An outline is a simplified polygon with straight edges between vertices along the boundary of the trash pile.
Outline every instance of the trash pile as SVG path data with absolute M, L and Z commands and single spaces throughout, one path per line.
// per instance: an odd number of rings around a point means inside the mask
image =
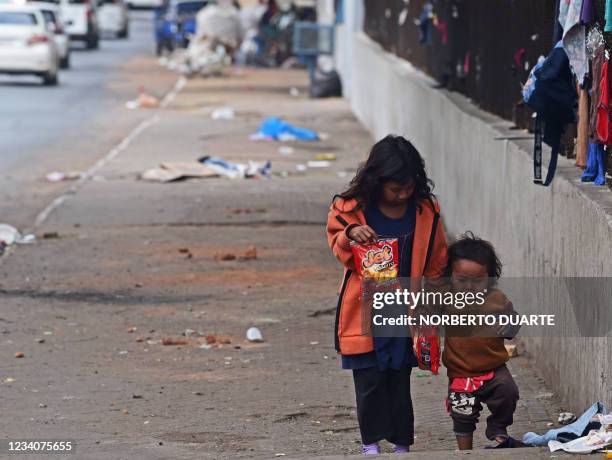
M 262 177 L 269 178 L 271 170 L 271 161 L 266 161 L 262 163 L 251 161 L 247 164 L 230 162 L 218 157 L 212 156 L 205 156 L 198 159 L 198 162 L 210 168 L 218 173 L 218 175 L 232 179 L 241 178 L 255 178 Z
M 158 167 L 147 170 L 140 175 L 140 179 L 145 181 L 166 183 L 195 178 L 201 178 L 220 177 L 216 171 L 197 162 L 164 162 Z
M 197 162 L 167 162 L 161 163 L 159 167 L 150 169 L 140 174 L 140 179 L 144 181 L 164 183 L 175 182 L 190 179 L 197 179 L 222 177 L 232 179 L 236 179 L 269 178 L 272 166 L 270 160 L 262 163 L 249 161 L 248 164 L 231 162 L 215 156 L 205 156 L 200 158 Z
M 600 402 L 594 404 L 584 413 L 576 419 L 575 415 L 571 413 L 560 413 L 558 423 L 570 423 L 560 428 L 550 430 L 542 436 L 532 432 L 526 433 L 523 437 L 523 442 L 528 445 L 535 446 L 542 446 L 547 445 L 552 453 L 561 450 L 569 453 L 580 454 L 586 454 L 601 450 L 612 445 L 612 413 L 606 414 L 606 407 Z

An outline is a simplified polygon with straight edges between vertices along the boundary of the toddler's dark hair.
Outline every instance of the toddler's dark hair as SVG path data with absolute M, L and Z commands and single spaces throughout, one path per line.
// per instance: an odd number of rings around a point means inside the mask
M 465 259 L 473 261 L 486 266 L 489 278 L 499 279 L 502 273 L 502 264 L 496 253 L 492 243 L 475 236 L 472 232 L 466 232 L 461 238 L 451 244 L 448 248 L 448 263 L 445 272 L 445 277 L 451 277 L 453 264 L 460 259 Z

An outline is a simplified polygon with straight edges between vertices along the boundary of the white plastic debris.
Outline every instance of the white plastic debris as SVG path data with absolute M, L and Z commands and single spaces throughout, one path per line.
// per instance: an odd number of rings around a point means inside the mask
M 331 166 L 331 162 L 326 160 L 313 160 L 307 162 L 307 166 L 310 168 L 327 168 Z
M 300 93 L 299 89 L 295 87 L 291 87 L 289 91 L 290 96 L 295 97 L 299 97 Z
M 297 164 L 296 167 L 296 171 L 301 172 L 305 172 L 307 170 L 307 166 L 303 164 Z
M 214 120 L 232 120 L 235 118 L 235 114 L 234 110 L 230 107 L 221 107 L 216 109 L 212 112 L 211 117 Z
M 4 243 L 9 246 L 15 243 L 17 239 L 21 237 L 20 233 L 16 228 L 10 225 L 6 224 L 0 224 L 0 241 Z
M 289 146 L 281 146 L 280 148 L 279 146 L 278 152 L 282 155 L 292 155 L 294 152 L 294 148 L 293 148 Z
M 3 242 L 5 245 L 10 246 L 14 244 L 26 244 L 33 243 L 36 239 L 35 235 L 31 234 L 26 235 L 22 235 L 16 228 L 8 224 L 0 224 L 0 242 Z
M 251 342 L 256 342 L 256 343 L 264 341 L 263 336 L 260 330 L 256 327 L 252 327 L 247 330 L 246 335 L 247 340 Z
M 29 234 L 23 236 L 15 242 L 18 244 L 31 244 L 35 242 L 36 240 L 36 236 L 33 234 Z
M 68 172 L 53 171 L 53 172 L 48 173 L 45 177 L 48 182 L 60 182 L 70 180 L 75 180 L 81 178 L 81 173 L 76 171 Z

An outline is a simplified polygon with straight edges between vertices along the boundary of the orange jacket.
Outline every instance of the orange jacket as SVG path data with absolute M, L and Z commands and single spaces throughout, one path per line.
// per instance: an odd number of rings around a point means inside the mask
M 332 205 L 328 214 L 327 229 L 328 243 L 334 255 L 344 266 L 344 274 L 339 296 L 336 312 L 335 332 L 336 338 L 336 350 L 345 356 L 373 351 L 373 338 L 362 333 L 362 317 L 360 296 L 361 280 L 355 270 L 354 260 L 350 245 L 350 240 L 346 234 L 346 228 L 354 224 L 359 225 L 366 224 L 365 217 L 361 209 L 354 210 L 357 201 L 337 199 Z M 412 253 L 411 271 L 412 277 L 424 276 L 430 278 L 442 277 L 447 261 L 447 244 L 442 224 L 439 218 L 439 207 L 437 203 L 432 207 L 430 201 L 424 200 L 418 203 Z M 436 231 L 432 238 L 432 228 L 436 224 Z M 429 261 L 425 267 L 429 251 Z

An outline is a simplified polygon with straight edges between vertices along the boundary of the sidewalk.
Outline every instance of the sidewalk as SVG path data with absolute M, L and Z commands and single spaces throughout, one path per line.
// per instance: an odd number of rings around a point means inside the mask
M 342 371 L 333 347 L 333 314 L 341 271 L 326 245 L 324 227 L 331 196 L 342 189 L 373 142 L 342 100 L 311 101 L 305 97 L 305 71 L 246 71 L 245 75 L 226 79 L 190 80 L 167 108 L 156 110 L 159 119 L 50 215 L 41 230 L 60 235 L 14 251 L 0 262 L 0 343 L 5 365 L 0 374 L 4 408 L 0 429 L 6 438 L 40 437 L 77 439 L 79 458 L 270 458 L 282 453 L 291 458 L 356 454 L 360 447 L 350 372 Z M 314 158 L 315 153 L 335 153 L 339 159 L 330 168 L 310 169 L 303 175 L 256 180 L 207 179 L 168 184 L 138 182 L 137 174 L 164 161 L 192 161 L 207 153 L 235 161 L 272 159 L 273 172 L 294 172 L 296 166 Z M 411 458 L 447 458 L 455 446 L 450 419 L 444 411 L 445 376 L 432 377 L 416 370 L 413 379 L 417 440 Z M 509 363 L 522 395 L 512 434 L 547 430 L 561 408 L 523 356 Z M 293 155 L 278 154 L 280 144 L 247 140 L 266 115 L 279 115 L 294 123 L 328 133 L 330 139 L 313 144 L 295 143 Z M 257 260 L 216 262 L 215 253 L 243 254 L 251 244 L 257 247 Z M 236 109 L 235 121 L 212 121 L 210 115 L 214 108 L 227 105 Z M 245 341 L 245 332 L 251 325 L 261 328 L 266 342 L 254 345 Z M 511 458 L 550 457 L 545 450 L 530 449 L 503 454 Z M 163 346 L 162 338 L 187 339 L 188 345 Z M 492 458 L 500 454 L 478 450 L 469 458 Z M 212 349 L 200 348 L 213 333 L 217 337 Z M 289 96 L 291 86 L 301 88 L 302 97 Z M 477 446 L 485 444 L 482 422 Z M 25 352 L 25 359 L 12 359 L 16 352 Z

